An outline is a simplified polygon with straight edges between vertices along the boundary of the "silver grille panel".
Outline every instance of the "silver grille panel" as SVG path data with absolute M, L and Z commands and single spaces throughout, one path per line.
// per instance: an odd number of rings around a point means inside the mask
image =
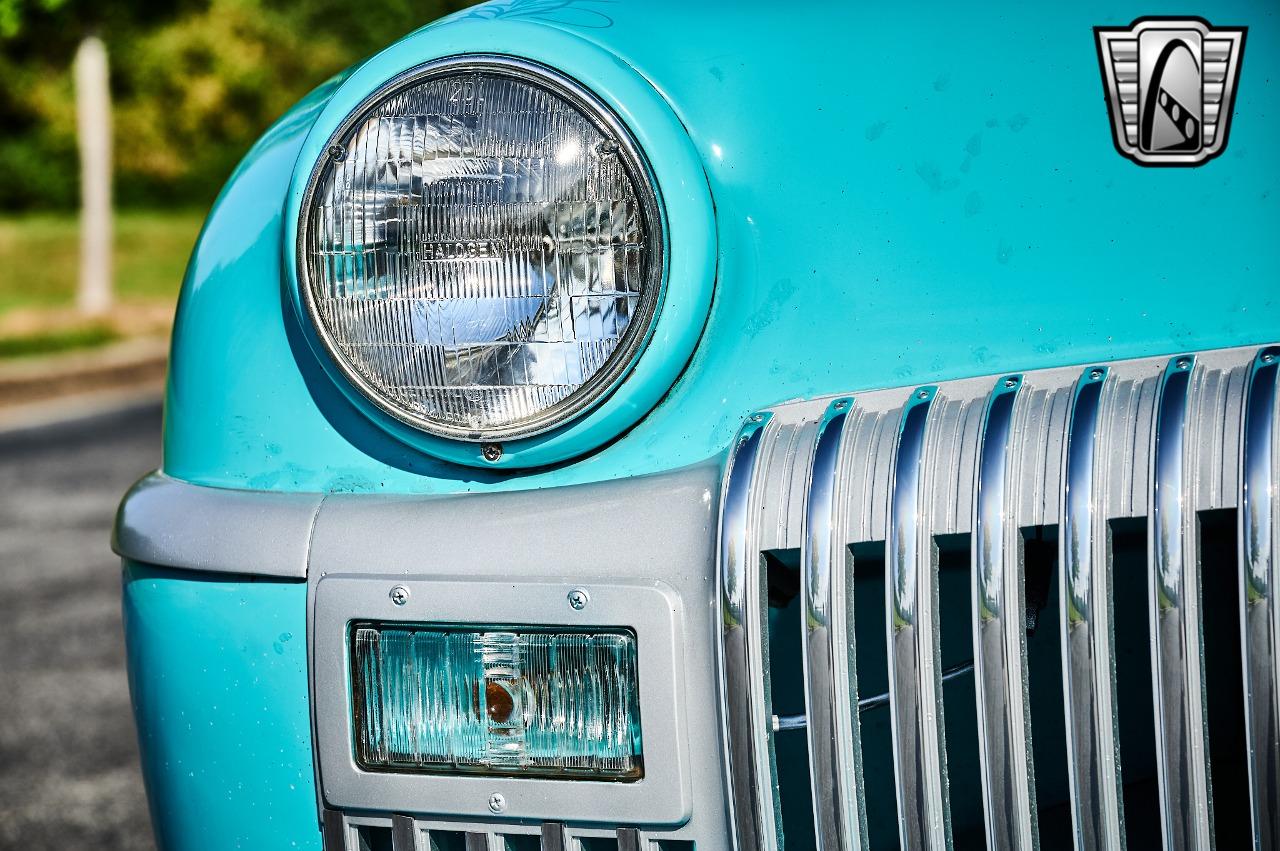
M 322 824 L 324 851 L 367 851 L 384 846 L 389 837 L 391 851 L 437 851 L 448 848 L 458 851 L 511 851 L 516 848 L 537 847 L 538 851 L 580 851 L 588 843 L 623 851 L 665 851 L 666 835 L 652 835 L 632 827 L 571 829 L 561 822 L 544 822 L 540 824 L 485 824 L 423 820 L 408 815 L 374 816 L 351 815 L 325 809 Z M 676 843 L 681 848 L 694 845 L 688 841 Z M 377 832 L 383 841 L 379 842 L 370 831 Z
M 807 701 L 817 844 L 826 851 L 866 847 L 851 607 L 844 566 L 851 545 L 885 542 L 887 633 L 899 838 L 904 848 L 948 848 L 952 845 L 937 630 L 936 536 L 969 533 L 973 571 L 973 648 L 987 845 L 991 848 L 1034 848 L 1038 843 L 1023 616 L 1022 527 L 1057 526 L 1070 807 L 1076 848 L 1123 848 L 1125 841 L 1116 712 L 1109 521 L 1144 517 L 1148 523 L 1154 717 L 1161 817 L 1166 848 L 1211 848 L 1212 814 L 1202 665 L 1197 512 L 1240 506 L 1241 605 L 1250 783 L 1255 845 L 1275 848 L 1280 757 L 1280 612 L 1274 599 L 1280 536 L 1280 437 L 1277 384 L 1280 347 L 1220 350 L 955 381 L 780 405 L 750 421 L 730 462 L 724 502 L 735 488 L 750 516 L 724 515 L 753 532 L 730 566 L 722 546 L 721 580 L 757 590 L 751 622 L 725 618 L 726 647 L 748 648 L 749 664 L 725 673 L 728 694 L 765 688 L 750 712 L 726 713 L 726 748 L 771 755 L 773 730 L 768 713 L 767 634 L 736 635 L 747 623 L 764 624 L 760 552 L 796 548 L 801 551 Z M 730 759 L 738 851 L 779 847 L 777 783 L 758 758 L 749 777 Z M 757 682 L 743 681 L 749 668 L 760 671 Z

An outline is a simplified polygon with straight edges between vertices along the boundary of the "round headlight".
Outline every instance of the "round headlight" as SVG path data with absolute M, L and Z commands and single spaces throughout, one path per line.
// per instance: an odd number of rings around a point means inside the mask
M 625 128 L 601 102 L 578 85 L 541 66 L 496 56 L 447 59 L 408 72 L 373 95 L 340 126 L 310 178 L 299 231 L 298 262 L 303 300 L 324 346 L 350 382 L 383 411 L 430 434 L 469 440 L 511 439 L 544 432 L 585 411 L 618 384 L 647 340 L 663 293 L 663 240 L 659 202 L 646 164 Z

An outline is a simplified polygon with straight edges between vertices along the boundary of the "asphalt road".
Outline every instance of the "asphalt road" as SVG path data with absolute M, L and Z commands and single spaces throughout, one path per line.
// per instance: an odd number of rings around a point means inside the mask
M 0 849 L 55 851 L 77 848 L 111 851 L 154 848 L 140 772 L 126 679 L 120 612 L 120 566 L 108 547 L 111 522 L 119 498 L 133 481 L 159 463 L 160 407 L 147 404 L 116 412 L 25 431 L 0 434 Z

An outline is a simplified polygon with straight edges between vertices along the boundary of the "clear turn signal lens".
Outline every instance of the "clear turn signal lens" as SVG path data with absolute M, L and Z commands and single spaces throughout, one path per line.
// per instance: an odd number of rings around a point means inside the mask
M 633 780 L 643 777 L 635 637 L 629 632 L 473 631 L 449 627 L 361 624 L 353 629 L 351 663 L 356 759 L 365 769 L 592 779 Z

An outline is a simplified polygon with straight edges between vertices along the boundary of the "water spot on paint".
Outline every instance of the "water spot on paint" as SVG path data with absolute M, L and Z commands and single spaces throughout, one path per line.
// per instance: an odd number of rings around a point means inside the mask
M 999 126 L 999 120 L 994 117 L 989 117 L 984 124 L 988 128 L 995 128 Z
M 1013 249 L 1011 245 L 1005 241 L 1001 240 L 998 247 L 997 254 L 997 261 L 1003 265 L 1007 265 L 1009 261 Z
M 887 122 L 882 121 L 871 124 L 866 128 L 865 135 L 867 141 L 876 141 L 882 136 L 887 127 Z
M 917 164 L 916 173 L 932 192 L 938 193 L 955 189 L 959 184 L 959 180 L 955 178 L 948 178 L 944 177 L 938 164 L 930 162 Z
M 376 489 L 377 483 L 359 471 L 343 471 L 332 477 L 326 485 L 325 490 L 332 493 L 354 493 L 371 491 Z
M 1009 119 L 1008 125 L 1011 131 L 1016 133 L 1021 131 L 1026 126 L 1030 119 L 1024 114 L 1020 113 Z
M 258 474 L 248 479 L 248 483 L 252 489 L 259 490 L 272 490 L 281 477 L 281 471 L 276 470 Z
M 950 75 L 945 73 L 940 75 L 934 80 L 933 85 L 934 90 L 938 92 L 943 92 L 949 87 L 950 81 Z
M 798 288 L 791 278 L 781 278 L 773 285 L 764 301 L 747 322 L 744 329 L 748 334 L 758 333 L 777 319 L 787 301 L 794 295 Z
M 982 132 L 977 132 L 970 137 L 965 146 L 966 154 L 970 157 L 976 157 L 980 155 L 982 150 Z
M 981 212 L 983 206 L 980 194 L 976 190 L 969 193 L 966 198 L 964 207 L 965 215 L 971 217 L 977 215 Z
M 724 78 L 724 73 L 722 69 L 716 66 L 713 66 L 708 69 L 710 74 L 719 82 L 723 82 Z

